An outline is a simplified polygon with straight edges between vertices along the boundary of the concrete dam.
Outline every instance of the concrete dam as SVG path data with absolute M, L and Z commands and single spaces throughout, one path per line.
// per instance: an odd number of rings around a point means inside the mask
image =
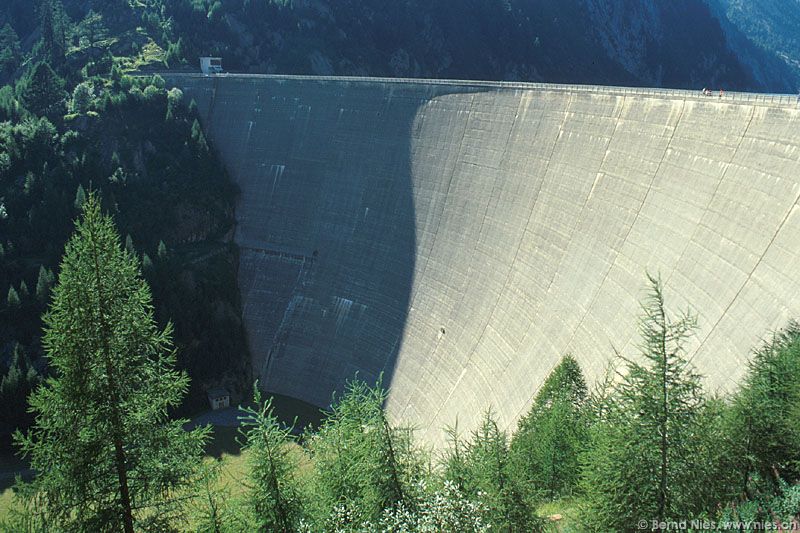
M 573 353 L 590 379 L 600 376 L 616 351 L 634 357 L 638 346 L 637 320 L 649 273 L 661 275 L 669 310 L 693 309 L 700 324 L 688 352 L 711 390 L 731 390 L 744 373 L 751 349 L 772 330 L 800 315 L 800 109 L 795 97 L 739 94 L 705 96 L 697 92 L 509 83 L 240 75 L 205 76 L 184 74 L 164 76 L 197 102 L 205 130 L 240 188 L 235 239 L 241 249 L 239 283 L 254 368 L 264 389 L 324 406 L 355 375 L 372 382 L 382 373 L 391 393 L 387 405 L 391 418 L 415 425 L 423 441 L 441 443 L 443 427 L 457 420 L 468 430 L 491 405 L 503 426 L 511 430 L 545 378 L 564 354 Z

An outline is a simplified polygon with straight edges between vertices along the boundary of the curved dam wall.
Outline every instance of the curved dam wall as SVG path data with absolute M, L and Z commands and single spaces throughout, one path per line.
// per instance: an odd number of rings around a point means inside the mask
M 468 430 L 491 404 L 503 425 L 511 429 L 544 379 L 565 353 L 574 353 L 590 379 L 600 376 L 615 350 L 634 357 L 637 349 L 637 318 L 648 272 L 662 276 L 668 307 L 676 312 L 690 307 L 699 317 L 699 330 L 689 345 L 690 355 L 712 389 L 730 390 L 744 373 L 749 351 L 768 332 L 800 314 L 800 111 L 794 98 L 745 95 L 705 97 L 693 92 L 438 81 L 246 76 L 166 76 L 197 102 L 207 132 L 241 189 L 235 238 L 241 249 L 240 286 L 253 362 L 264 388 L 324 406 L 354 373 L 370 381 L 385 371 L 391 417 L 416 425 L 425 441 L 440 443 L 442 427 L 455 421 Z

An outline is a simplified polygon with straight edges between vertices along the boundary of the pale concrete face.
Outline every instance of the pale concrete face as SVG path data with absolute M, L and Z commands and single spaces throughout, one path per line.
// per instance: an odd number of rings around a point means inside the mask
M 800 314 L 800 113 L 793 99 L 771 102 L 701 96 L 697 93 L 668 92 L 653 94 L 599 88 L 571 90 L 510 84 L 426 83 L 236 76 L 209 79 L 177 75 L 168 80 L 196 99 L 208 133 L 241 188 L 236 239 L 241 248 L 240 287 L 254 364 L 264 388 L 324 406 L 354 372 L 371 381 L 383 370 L 391 390 L 388 407 L 393 417 L 416 425 L 427 442 L 442 442 L 441 428 L 459 418 L 459 427 L 470 428 L 490 404 L 503 425 L 511 429 L 561 355 L 573 352 L 590 379 L 599 376 L 614 351 L 635 355 L 637 317 L 648 271 L 663 278 L 668 306 L 677 312 L 690 306 L 699 317 L 699 330 L 689 352 L 711 389 L 730 390 L 742 375 L 751 348 L 768 332 Z

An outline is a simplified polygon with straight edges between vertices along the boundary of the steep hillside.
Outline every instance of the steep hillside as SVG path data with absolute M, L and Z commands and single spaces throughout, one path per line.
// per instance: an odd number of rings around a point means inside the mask
M 751 67 L 758 77 L 765 68 L 774 72 L 788 69 L 791 74 L 788 83 L 796 87 L 800 76 L 800 0 L 762 0 L 754 1 L 732 0 L 707 0 L 721 22 L 730 46 L 743 62 Z
M 669 2 L 650 0 L 635 2 L 596 0 L 584 0 L 591 15 L 592 26 L 608 55 L 644 84 L 653 86 L 682 87 L 745 87 L 781 91 L 789 89 L 793 86 L 793 77 L 786 65 L 758 48 L 727 23 L 723 16 L 719 21 L 705 3 L 694 0 L 676 0 Z
M 779 66 L 754 74 L 753 67 L 740 61 L 729 47 L 722 28 L 702 0 L 681 0 L 671 3 L 582 0 L 555 2 L 512 0 L 422 1 L 410 0 L 388 3 L 381 0 L 304 0 L 285 5 L 234 0 L 223 3 L 176 1 L 164 3 L 174 36 L 180 36 L 184 57 L 191 60 L 202 53 L 222 54 L 231 70 L 326 74 L 347 74 L 521 80 L 585 83 L 655 85 L 678 87 L 720 86 L 775 91 L 786 90 L 790 84 Z M 750 52 L 746 42 L 740 51 Z
M 795 90 L 790 68 L 756 47 L 716 9 L 712 12 L 704 0 L 677 0 L 672 2 L 609 0 L 565 0 L 558 2 L 538 0 L 420 0 L 263 0 L 153 0 L 148 2 L 63 0 L 63 16 L 83 32 L 67 34 L 67 54 L 101 28 L 124 55 L 156 58 L 172 67 L 195 68 L 198 55 L 219 54 L 232 71 L 489 79 L 662 86 L 694 88 L 708 86 L 769 91 Z M 22 50 L 33 48 L 40 34 L 35 10 L 28 1 L 10 0 L 0 7 L 0 29 L 7 21 L 18 35 Z M 14 73 L 13 38 L 0 32 L 0 43 L 9 52 L 0 56 L 0 75 Z M 773 1 L 766 4 L 798 4 L 793 0 Z M 99 20 L 87 18 L 90 9 L 99 14 Z M 778 11 L 761 10 L 771 17 Z
M 238 250 L 228 242 L 237 192 L 202 133 L 192 102 L 183 99 L 180 91 L 167 90 L 161 77 L 130 77 L 124 72 L 153 61 L 161 65 L 164 53 L 144 29 L 137 28 L 137 11 L 120 10 L 111 4 L 105 15 L 74 5 L 45 0 L 36 12 L 29 3 L 9 2 L 2 5 L 6 23 L 0 25 L 0 84 L 0 138 L 0 401 L 0 447 L 9 432 L 32 421 L 26 411 L 26 394 L 50 372 L 41 349 L 42 315 L 48 305 L 64 247 L 75 218 L 89 191 L 96 191 L 123 234 L 125 248 L 139 258 L 155 298 L 157 319 L 174 324 L 179 365 L 192 376 L 192 388 L 183 409 L 198 410 L 208 405 L 204 390 L 223 383 L 235 391 L 247 380 L 247 355 L 236 287 Z

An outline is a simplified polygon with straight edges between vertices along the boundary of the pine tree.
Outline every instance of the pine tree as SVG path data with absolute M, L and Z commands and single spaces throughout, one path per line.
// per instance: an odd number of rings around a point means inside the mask
M 30 76 L 21 81 L 18 85 L 20 98 L 24 106 L 37 116 L 46 117 L 52 121 L 56 121 L 63 116 L 65 109 L 66 96 L 64 80 L 55 73 L 48 63 L 42 62 L 37 65 Z
M 196 118 L 193 122 L 191 132 L 191 137 L 196 143 L 201 152 L 204 152 L 208 150 L 208 145 L 206 139 L 199 122 Z
M 312 511 L 321 529 L 335 528 L 337 513 L 349 516 L 354 524 L 377 523 L 384 509 L 406 502 L 409 486 L 418 474 L 420 466 L 415 462 L 410 431 L 391 427 L 383 410 L 386 393 L 379 382 L 374 388 L 357 380 L 348 384 L 345 394 L 337 401 L 319 431 L 308 439 L 308 447 L 313 459 L 315 468 L 313 496 L 311 497 Z
M 586 505 L 583 514 L 590 530 L 634 530 L 639 519 L 663 521 L 697 516 L 710 508 L 717 495 L 709 493 L 716 487 L 699 482 L 698 473 L 708 472 L 709 448 L 704 428 L 707 403 L 702 394 L 700 379 L 686 359 L 683 346 L 697 324 L 695 318 L 686 312 L 674 321 L 666 312 L 660 280 L 649 276 L 651 291 L 643 305 L 639 328 L 642 339 L 640 347 L 641 361 L 625 360 L 627 370 L 606 401 L 607 413 L 592 427 L 590 449 L 583 458 L 582 485 L 586 493 Z
M 30 295 L 29 289 L 26 282 L 23 279 L 20 284 L 19 294 L 20 298 L 20 300 L 24 301 L 28 299 Z
M 25 409 L 25 400 L 30 392 L 40 383 L 41 377 L 31 362 L 29 357 L 21 344 L 13 341 L 12 345 L 11 356 L 6 374 L 0 378 L 0 418 L 15 427 L 28 425 L 31 421 Z
M 29 514 L 66 530 L 99 531 L 167 530 L 169 520 L 182 510 L 174 495 L 193 477 L 209 432 L 203 428 L 188 432 L 181 427 L 185 421 L 168 419 L 167 412 L 178 405 L 188 389 L 188 376 L 175 370 L 175 353 L 171 344 L 171 326 L 159 331 L 154 320 L 151 293 L 140 275 L 136 259 L 123 252 L 111 218 L 102 214 L 97 199 L 92 193 L 85 204 L 75 233 L 68 242 L 49 310 L 44 317 L 45 331 L 42 342 L 53 376 L 30 396 L 29 403 L 37 421 L 26 436 L 18 432 L 14 438 L 39 475 L 29 484 L 21 483 L 19 489 Z
M 161 239 L 158 244 L 157 251 L 157 256 L 160 261 L 162 261 L 166 259 L 167 255 L 167 249 L 165 243 Z
M 255 408 L 246 408 L 241 431 L 246 440 L 244 449 L 248 451 L 248 468 L 247 477 L 249 490 L 246 497 L 251 518 L 250 530 L 291 532 L 295 530 L 298 526 L 302 511 L 299 484 L 295 474 L 298 467 L 297 456 L 290 447 L 291 437 L 291 428 L 282 428 L 272 409 L 272 398 L 263 403 L 260 391 L 255 387 Z
M 67 18 L 60 0 L 40 0 L 39 7 L 39 14 L 42 31 L 42 38 L 47 59 L 56 65 L 60 65 L 64 60 L 66 49 L 66 28 Z
M 512 440 L 510 458 L 512 476 L 524 492 L 529 506 L 545 498 L 550 499 L 570 495 L 577 487 L 579 475 L 579 456 L 588 437 L 587 417 L 585 410 L 588 392 L 586 382 L 579 365 L 572 356 L 567 355 L 548 377 L 539 391 L 528 414 L 519 421 L 517 430 Z
M 7 22 L 0 31 L 0 75 L 11 75 L 19 65 L 22 55 L 20 43 L 18 36 L 12 27 Z
M 80 210 L 84 205 L 86 201 L 86 194 L 84 189 L 80 183 L 78 186 L 73 204 L 75 208 Z
M 132 238 L 130 234 L 127 234 L 125 240 L 125 249 L 128 253 L 132 255 L 136 255 L 136 250 L 135 250 Z
M 93 88 L 91 84 L 87 82 L 77 84 L 73 92 L 71 103 L 71 112 L 76 113 L 83 114 L 89 111 L 93 98 Z
M 53 273 L 44 267 L 44 265 L 40 265 L 36 287 L 36 298 L 41 302 L 45 302 L 49 296 L 54 279 Z
M 77 26 L 75 32 L 78 37 L 81 46 L 87 46 L 94 49 L 101 42 L 108 38 L 109 34 L 108 30 L 104 24 L 102 15 L 92 10 L 90 10 L 81 22 Z
M 521 531 L 534 530 L 537 524 L 534 516 L 524 501 L 522 493 L 510 475 L 508 434 L 500 430 L 490 409 L 484 415 L 479 426 L 473 431 L 469 440 L 461 442 L 455 430 L 450 431 L 452 442 L 456 447 L 448 449 L 445 460 L 445 479 L 453 482 L 463 490 L 467 497 L 488 506 L 488 516 L 493 529 L 504 531 Z
M 18 293 L 16 289 L 12 286 L 9 287 L 7 295 L 7 303 L 9 307 L 16 307 L 20 305 L 20 298 Z
M 776 487 L 782 479 L 792 482 L 800 479 L 800 444 L 794 413 L 800 413 L 800 331 L 800 325 L 792 322 L 787 328 L 774 334 L 770 340 L 757 350 L 749 364 L 749 370 L 742 388 L 733 402 L 737 420 L 732 432 L 742 438 L 738 441 L 742 448 L 735 453 L 741 458 L 743 489 L 748 490 L 748 474 L 755 472 L 763 479 L 768 480 Z

